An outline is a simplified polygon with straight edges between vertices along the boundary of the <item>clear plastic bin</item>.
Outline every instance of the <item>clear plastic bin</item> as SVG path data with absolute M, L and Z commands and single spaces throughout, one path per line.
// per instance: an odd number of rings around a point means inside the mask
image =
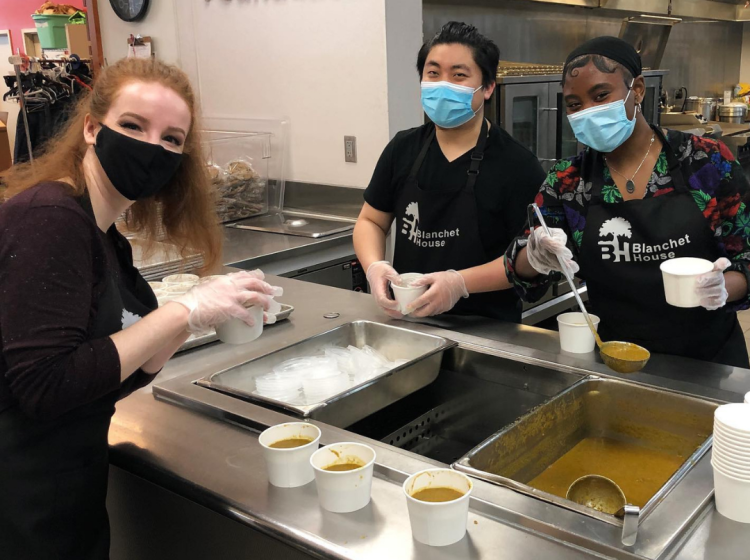
M 271 156 L 271 133 L 241 133 L 217 131 L 203 131 L 204 148 L 207 158 L 207 167 L 216 196 L 216 208 L 221 222 L 228 222 L 265 214 L 269 211 L 269 163 Z

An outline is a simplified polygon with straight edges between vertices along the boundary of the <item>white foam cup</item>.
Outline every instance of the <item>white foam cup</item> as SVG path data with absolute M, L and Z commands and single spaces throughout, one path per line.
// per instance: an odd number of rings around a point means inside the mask
M 400 286 L 391 282 L 391 286 L 395 298 L 399 305 L 399 310 L 402 314 L 406 314 L 406 310 L 409 304 L 416 300 L 428 290 L 428 286 L 412 288 L 410 284 L 425 275 L 419 273 L 408 273 L 399 275 L 404 286 Z
M 595 339 L 582 312 L 570 312 L 562 314 L 557 317 L 561 349 L 564 351 L 574 353 L 585 353 L 593 351 L 595 347 Z M 589 314 L 596 331 L 601 320 L 598 316 Z
M 303 422 L 291 422 L 270 427 L 260 434 L 259 441 L 262 447 L 270 483 L 276 487 L 290 488 L 304 485 L 314 480 L 314 473 L 310 463 L 310 458 L 317 449 L 321 433 L 319 428 L 315 425 Z M 279 441 L 298 437 L 312 439 L 311 443 L 295 448 L 277 449 L 269 446 Z
M 403 489 L 407 502 L 413 538 L 424 544 L 432 546 L 446 546 L 457 542 L 463 538 L 466 532 L 470 497 L 473 486 L 471 479 L 465 475 L 450 469 L 429 469 L 414 474 L 405 481 Z M 427 502 L 416 499 L 412 496 L 419 491 L 428 487 L 439 488 L 451 488 L 463 493 L 460 498 L 446 502 Z
M 713 270 L 713 262 L 703 259 L 688 257 L 667 260 L 660 265 L 663 279 L 666 300 L 669 304 L 678 307 L 687 308 L 700 307 L 700 302 L 696 292 L 696 284 L 698 277 Z
M 750 523 L 750 481 L 745 481 L 734 477 L 725 472 L 721 467 L 713 464 L 715 492 L 715 500 L 717 511 L 723 516 L 738 522 L 745 523 Z
M 243 321 L 237 318 L 230 319 L 216 326 L 216 331 L 218 336 L 221 341 L 229 344 L 243 344 L 251 342 L 260 337 L 263 331 L 263 308 L 260 306 L 252 306 L 248 308 L 252 316 L 254 322 L 254 326 L 249 326 Z
M 346 513 L 355 511 L 365 507 L 370 501 L 373 472 L 376 454 L 372 448 L 364 444 L 345 442 L 330 445 L 317 450 L 309 460 L 314 470 L 316 483 L 320 504 L 322 508 L 335 513 Z M 329 471 L 324 469 L 335 464 L 344 464 L 354 461 L 361 463 L 362 467 L 348 471 Z

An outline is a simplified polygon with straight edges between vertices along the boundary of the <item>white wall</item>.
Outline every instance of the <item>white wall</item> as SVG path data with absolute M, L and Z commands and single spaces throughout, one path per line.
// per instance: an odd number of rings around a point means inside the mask
M 421 0 L 292 0 L 268 2 L 190 0 L 192 15 L 186 7 L 178 11 L 178 30 L 183 68 L 199 83 L 203 112 L 206 117 L 289 118 L 291 125 L 287 180 L 366 187 L 379 156 L 392 134 L 389 125 L 389 102 L 405 115 L 403 107 L 410 106 L 415 115 L 403 118 L 403 128 L 419 124 L 419 83 L 414 70 L 408 83 L 403 80 L 403 67 L 413 66 L 421 36 Z M 394 24 L 402 35 L 413 36 L 414 49 L 391 57 L 387 50 L 386 4 L 390 2 L 407 2 L 413 8 L 401 12 L 411 16 Z M 344 162 L 344 135 L 357 136 L 358 163 Z
M 151 36 L 153 41 L 153 48 L 159 58 L 167 62 L 178 63 L 180 57 L 175 19 L 175 0 L 150 0 L 149 9 L 144 19 L 138 22 L 129 23 L 120 20 L 114 12 L 109 1 L 99 1 L 99 15 L 104 57 L 110 63 L 124 57 L 127 53 L 127 40 L 131 34 L 136 35 Z M 187 0 L 176 0 L 181 5 L 185 4 Z

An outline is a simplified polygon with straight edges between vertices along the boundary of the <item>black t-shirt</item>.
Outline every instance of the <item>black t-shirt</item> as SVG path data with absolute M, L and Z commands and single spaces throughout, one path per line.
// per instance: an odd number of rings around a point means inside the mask
M 546 176 L 536 157 L 497 125 L 493 124 L 490 129 L 484 156 L 474 190 L 476 199 L 480 234 L 484 248 L 489 258 L 488 262 L 501 256 L 525 224 L 527 214 L 526 208 L 534 199 Z M 427 124 L 419 127 L 399 132 L 385 148 L 377 164 L 369 185 L 364 193 L 364 201 L 377 210 L 388 213 L 395 213 L 395 205 L 411 169 L 433 126 Z M 436 139 L 432 143 L 417 176 L 420 187 L 426 190 L 437 190 L 466 185 L 472 149 L 451 162 L 446 159 Z

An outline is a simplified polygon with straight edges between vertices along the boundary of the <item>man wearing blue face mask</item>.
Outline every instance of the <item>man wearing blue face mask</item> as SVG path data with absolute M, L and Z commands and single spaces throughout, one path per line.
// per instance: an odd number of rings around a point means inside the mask
M 421 82 L 423 108 L 431 123 L 398 133 L 385 149 L 364 195 L 365 202 L 354 231 L 355 252 L 366 269 L 372 293 L 385 312 L 397 319 L 408 313 L 413 317 L 425 317 L 447 312 L 468 315 L 479 315 L 520 322 L 521 310 L 519 301 L 505 275 L 503 252 L 524 222 L 526 205 L 532 201 L 545 174 L 535 156 L 484 117 L 484 105 L 493 93 L 499 57 L 497 46 L 468 24 L 450 21 L 420 51 L 416 62 Z M 407 308 L 399 308 L 389 293 L 388 281 L 398 281 L 398 273 L 423 273 L 424 277 L 411 284 L 415 287 L 428 286 L 427 291 Z M 386 234 L 396 220 L 394 267 L 384 261 Z
M 552 232 L 528 228 L 508 247 L 506 265 L 508 276 L 524 299 L 533 301 L 541 297 L 560 269 L 558 257 L 564 258 L 587 284 L 590 305 L 602 320 L 598 329 L 603 339 L 634 342 L 652 351 L 750 368 L 745 340 L 735 312 L 750 307 L 748 288 L 750 256 L 749 184 L 736 160 L 724 144 L 677 131 L 667 131 L 649 125 L 639 109 L 645 94 L 640 57 L 631 45 L 615 37 L 601 37 L 584 43 L 570 54 L 563 69 L 563 94 L 570 124 L 578 140 L 588 146 L 580 155 L 555 163 L 535 200 Z M 686 309 L 667 304 L 660 267 L 665 261 L 682 257 L 700 258 L 713 262 L 713 270 L 699 277 L 693 294 L 701 306 Z

